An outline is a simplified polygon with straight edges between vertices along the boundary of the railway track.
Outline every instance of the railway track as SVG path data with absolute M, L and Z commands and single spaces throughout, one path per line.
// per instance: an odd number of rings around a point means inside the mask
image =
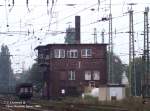
M 13 96 L 4 96 L 0 95 L 0 111 L 53 111 L 51 110 L 47 110 L 43 109 L 40 105 L 33 103 L 35 104 L 29 103 L 25 104 L 27 103 L 25 101 L 21 101 L 17 99 Z
M 10 98 L 8 96 L 4 96 L 0 95 L 0 111 L 15 111 L 17 110 L 7 107 L 9 105 L 10 99 L 12 101 L 12 97 Z
M 47 106 L 43 105 L 42 106 L 38 105 L 40 103 L 31 103 L 25 104 L 25 102 L 22 102 L 18 100 L 12 96 L 13 97 L 9 96 L 10 97 L 6 96 L 0 96 L 0 111 L 130 111 L 126 108 L 117 106 L 107 105 L 99 105 L 89 104 L 73 103 L 72 102 L 68 103 L 63 103 L 63 102 L 60 104 L 56 104 L 58 103 L 54 104 L 48 103 L 48 105 Z
M 63 103 L 59 102 L 57 103 L 50 103 L 44 106 L 42 106 L 50 110 L 57 111 L 129 111 L 129 110 L 128 108 L 114 105 L 106 105 L 106 104 L 104 105 L 100 104 L 102 105 L 98 104 L 97 105 L 95 104 L 90 104 L 84 103 L 86 104 L 81 103 L 77 103 L 69 102 L 70 103 L 66 102 L 68 103 L 62 102 Z

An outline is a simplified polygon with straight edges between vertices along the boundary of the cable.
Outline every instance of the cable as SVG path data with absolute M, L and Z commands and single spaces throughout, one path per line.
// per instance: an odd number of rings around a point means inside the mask
M 8 14 L 7 9 L 6 0 L 5 1 L 5 8 L 6 20 L 6 25 L 7 29 L 9 27 L 8 20 Z M 8 29 L 8 30 L 9 30 L 10 29 Z
M 74 16 L 79 13 L 84 11 L 98 4 L 96 3 L 97 4 L 93 4 L 88 7 L 87 7 L 76 12 L 72 14 L 61 19 L 57 21 L 57 23 L 58 23 L 70 17 Z M 54 22 L 50 24 L 55 24 L 56 22 Z

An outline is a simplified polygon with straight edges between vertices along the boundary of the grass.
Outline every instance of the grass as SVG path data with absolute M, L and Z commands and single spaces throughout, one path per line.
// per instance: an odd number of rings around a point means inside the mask
M 56 111 L 88 111 L 120 111 L 116 109 L 118 108 L 128 109 L 128 111 L 150 111 L 150 106 L 149 108 L 150 103 L 146 104 L 143 104 L 143 99 L 140 97 L 130 97 L 120 101 L 115 101 L 109 102 L 111 101 L 107 101 L 99 102 L 97 98 L 89 96 L 85 96 L 85 98 L 84 99 L 77 97 L 67 97 L 63 99 L 58 101 L 58 100 L 53 101 L 49 100 L 36 100 L 36 102 L 40 104 L 44 107 L 48 109 L 54 109 Z

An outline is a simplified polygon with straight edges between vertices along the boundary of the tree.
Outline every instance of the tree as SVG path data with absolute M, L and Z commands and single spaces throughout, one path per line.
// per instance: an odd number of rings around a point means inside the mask
M 143 61 L 141 57 L 136 57 L 134 61 L 135 61 L 135 76 L 136 74 L 135 81 L 134 81 L 133 81 L 135 79 L 133 79 L 132 80 L 132 84 L 134 83 L 133 82 L 135 82 L 136 84 L 136 96 L 141 96 L 141 92 L 142 84 L 141 85 L 142 81 L 142 77 L 144 73 L 143 70 Z M 128 65 L 127 71 L 127 75 L 129 78 L 129 67 Z M 131 90 L 133 95 L 134 95 L 134 89 Z M 132 61 L 130 65 L 134 64 L 132 63 Z M 131 74 L 132 77 L 133 78 L 135 77 L 133 77 Z M 134 88 L 133 86 L 131 87 Z
M 2 45 L 1 47 L 0 58 L 0 84 L 1 82 L 0 87 L 0 92 L 7 92 L 9 90 L 9 86 L 12 85 L 12 80 L 14 80 L 13 71 L 11 67 L 10 53 L 8 47 L 6 45 Z
M 125 70 L 126 72 L 126 66 L 123 64 L 122 63 L 121 59 L 116 55 L 113 53 L 112 57 L 113 55 L 112 59 L 113 57 L 113 80 L 115 84 L 120 84 L 122 79 L 122 75 Z M 108 60 L 107 64 L 108 63 L 107 65 L 109 65 L 109 60 Z M 108 51 L 108 55 L 109 57 L 109 53 Z M 108 56 L 107 58 L 109 58 Z M 108 69 L 109 69 L 109 68 L 108 67 Z
M 32 83 L 35 91 L 38 92 L 41 90 L 43 83 L 43 75 L 41 69 L 38 64 L 39 63 L 34 63 L 31 68 L 30 68 L 27 70 L 23 72 L 22 73 L 20 79 L 17 80 L 17 84 L 24 83 Z
M 41 87 L 42 89 L 43 79 L 43 75 L 41 71 L 41 69 L 37 63 L 34 63 L 31 68 L 30 70 L 29 68 L 29 77 L 28 75 L 27 80 L 31 82 L 34 86 L 37 92 L 40 91 Z
M 141 95 L 141 86 L 143 71 L 143 62 L 141 57 L 137 58 L 135 58 L 135 66 L 136 80 L 136 95 L 139 96 Z

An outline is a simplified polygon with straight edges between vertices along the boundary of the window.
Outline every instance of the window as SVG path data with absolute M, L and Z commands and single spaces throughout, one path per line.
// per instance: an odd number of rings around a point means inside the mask
M 40 59 L 44 59 L 44 54 L 40 53 L 39 52 L 38 58 Z
M 94 71 L 93 74 L 93 80 L 100 80 L 100 72 L 98 71 Z
M 54 52 L 54 57 L 57 58 L 65 58 L 65 50 L 63 49 L 55 49 Z
M 69 73 L 68 77 L 69 75 L 68 80 L 75 80 L 75 71 L 69 71 Z
M 77 58 L 78 56 L 78 50 L 76 49 L 72 49 L 68 51 L 67 52 L 67 57 L 70 58 Z
M 20 93 L 24 93 L 24 88 L 20 88 Z
M 85 71 L 85 80 L 91 80 L 91 71 Z
M 27 93 L 28 93 L 28 88 L 24 88 L 24 92 Z
M 32 89 L 32 88 L 29 89 L 30 91 L 31 94 L 33 92 Z
M 91 57 L 92 55 L 92 50 L 90 49 L 82 49 L 81 52 L 81 56 L 87 58 L 87 57 Z
M 50 55 L 46 55 L 45 59 L 48 60 L 50 59 Z

